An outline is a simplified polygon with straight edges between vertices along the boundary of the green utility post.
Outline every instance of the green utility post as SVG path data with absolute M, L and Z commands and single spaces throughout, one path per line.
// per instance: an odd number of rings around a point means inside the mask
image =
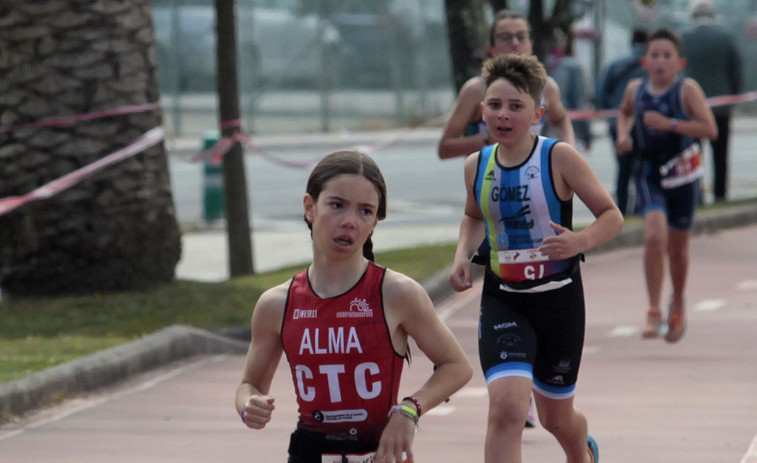
M 215 165 L 211 165 L 210 160 L 205 160 L 203 174 L 203 218 L 206 223 L 211 223 L 225 218 L 223 168 L 223 161 Z M 210 148 L 219 140 L 218 131 L 213 130 L 203 133 L 203 141 L 204 151 Z

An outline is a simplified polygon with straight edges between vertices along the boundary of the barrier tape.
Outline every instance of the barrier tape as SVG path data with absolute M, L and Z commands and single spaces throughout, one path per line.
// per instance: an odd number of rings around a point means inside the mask
M 718 96 L 707 98 L 707 102 L 713 107 L 753 101 L 757 100 L 757 91 L 752 91 L 737 95 L 726 95 Z
M 286 161 L 269 153 L 261 147 L 253 143 L 249 134 L 237 130 L 230 136 L 222 137 L 211 147 L 199 153 L 192 158 L 192 162 L 206 161 L 212 166 L 216 166 L 221 162 L 224 155 L 238 142 L 253 150 L 271 162 L 286 167 L 309 169 L 315 166 L 324 156 L 320 156 L 302 161 Z M 445 121 L 447 116 L 442 115 L 416 127 L 403 131 L 384 140 L 365 145 L 354 145 L 345 149 L 356 150 L 369 154 L 393 144 L 420 128 L 431 127 L 439 125 Z M 242 124 L 240 120 L 221 121 L 220 127 L 238 127 Z
M 226 154 L 236 143 L 240 143 L 245 146 L 254 150 L 273 163 L 287 167 L 302 168 L 310 168 L 319 162 L 322 157 L 300 161 L 287 161 L 276 157 L 267 152 L 259 146 L 253 143 L 250 135 L 237 129 L 231 136 L 226 136 L 219 139 L 209 148 L 199 153 L 192 158 L 192 162 L 206 161 L 210 166 L 216 166 L 222 162 L 223 158 Z
M 410 134 L 418 129 L 443 125 L 447 118 L 447 115 L 441 115 L 415 127 L 399 133 L 386 139 L 386 140 L 367 145 L 356 145 L 351 148 L 353 149 L 360 150 L 367 154 L 370 154 L 378 150 L 391 145 L 404 138 L 409 134 Z
M 296 162 L 283 160 L 267 152 L 259 146 L 252 143 L 251 138 L 248 134 L 237 131 L 232 136 L 219 139 L 212 147 L 200 153 L 193 158 L 193 162 L 202 161 L 208 161 L 212 165 L 218 165 L 226 153 L 235 143 L 240 142 L 245 146 L 252 149 L 273 163 L 287 167 L 302 168 L 312 168 L 322 157 Z M 385 140 L 366 145 L 355 145 L 346 149 L 354 149 L 369 154 L 398 142 L 409 133 L 420 128 L 437 126 L 443 124 L 447 117 L 446 114 L 430 120 L 419 126 L 400 133 Z M 757 90 L 737 95 L 726 95 L 707 98 L 707 103 L 712 107 L 748 102 L 757 100 Z M 602 119 L 616 117 L 618 113 L 618 109 L 592 110 L 571 110 L 567 111 L 570 120 L 577 120 Z M 241 120 L 236 119 L 220 122 L 220 128 L 241 127 Z
M 145 133 L 131 144 L 111 154 L 48 183 L 24 195 L 7 197 L 0 200 L 0 216 L 4 215 L 25 204 L 35 201 L 49 198 L 71 187 L 107 167 L 139 153 L 159 143 L 164 137 L 164 127 L 156 127 Z
M 714 107 L 739 103 L 751 102 L 757 100 L 757 91 L 752 91 L 737 95 L 724 95 L 707 98 L 706 100 L 710 107 Z M 567 111 L 568 115 L 571 120 L 585 120 L 599 118 L 605 118 L 616 117 L 618 113 L 618 109 L 608 109 L 606 110 L 571 110 Z
M 76 170 L 21 196 L 12 196 L 0 199 L 0 217 L 27 203 L 48 198 L 67 189 L 107 167 L 139 153 L 163 140 L 165 135 L 164 127 L 156 127 L 145 133 L 133 143 L 93 163 Z M 250 135 L 238 129 L 230 136 L 220 138 L 213 146 L 195 156 L 193 161 L 208 161 L 212 165 L 218 165 L 224 156 L 236 143 L 240 143 L 256 151 L 271 162 L 288 167 L 310 168 L 319 162 L 322 156 L 302 161 L 286 161 L 272 155 L 252 142 Z M 5 125 L 0 126 L 0 134 L 25 129 L 68 125 L 76 122 L 133 113 L 151 111 L 160 107 L 158 103 L 125 106 L 113 109 L 88 113 L 69 117 L 44 119 L 35 122 Z M 367 145 L 355 145 L 350 148 L 370 154 L 395 143 L 419 128 L 432 127 L 444 122 L 448 116 L 444 115 L 430 120 L 423 124 L 383 140 Z M 757 100 L 757 90 L 737 95 L 726 95 L 708 98 L 707 102 L 712 107 L 753 101 Z M 573 120 L 616 117 L 618 110 L 569 110 L 568 115 Z M 242 120 L 237 119 L 223 121 L 219 124 L 221 128 L 240 128 Z
M 161 106 L 157 103 L 148 103 L 145 104 L 125 106 L 112 109 L 87 113 L 74 116 L 44 119 L 39 121 L 26 123 L 4 125 L 0 126 L 0 133 L 12 132 L 25 129 L 60 126 L 69 125 L 75 122 L 84 121 L 101 118 L 140 112 L 145 112 L 157 109 Z

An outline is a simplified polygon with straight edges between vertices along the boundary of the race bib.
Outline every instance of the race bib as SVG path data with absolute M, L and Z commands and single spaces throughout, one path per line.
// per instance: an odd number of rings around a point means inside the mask
M 550 270 L 553 270 L 549 264 L 549 258 L 541 253 L 538 249 L 532 248 L 533 249 L 511 250 L 498 250 L 499 270 L 499 275 L 502 280 L 506 282 L 521 282 L 543 278 L 548 275 Z
M 370 452 L 363 454 L 322 454 L 322 463 L 374 463 L 376 452 Z M 407 462 L 407 457 L 405 452 L 403 452 L 403 458 L 401 463 Z
M 661 186 L 665 189 L 671 189 L 694 182 L 703 176 L 703 166 L 701 153 L 698 144 L 694 143 L 688 148 L 660 167 L 659 170 L 661 177 Z

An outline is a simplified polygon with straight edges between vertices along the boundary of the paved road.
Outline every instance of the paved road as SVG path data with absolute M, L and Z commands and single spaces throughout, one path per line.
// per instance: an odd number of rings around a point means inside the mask
M 443 223 L 458 224 L 463 201 L 462 159 L 439 160 L 435 149 L 442 129 L 435 127 L 404 131 L 367 133 L 339 136 L 334 134 L 288 137 L 258 137 L 253 140 L 263 151 L 246 150 L 245 162 L 249 200 L 253 226 L 262 231 L 270 230 L 272 226 L 289 223 L 301 225 L 301 201 L 307 177 L 315 161 L 329 152 L 367 145 L 386 178 L 390 195 L 389 210 L 385 226 L 399 226 L 404 224 Z M 200 140 L 184 140 L 169 141 L 171 179 L 178 219 L 184 225 L 201 224 L 203 217 L 203 166 L 189 161 L 201 146 Z M 757 118 L 735 118 L 730 151 L 730 198 L 735 199 L 757 196 L 757 159 L 753 154 L 753 148 L 757 142 Z M 594 121 L 593 130 L 597 137 L 590 151 L 583 154 L 608 191 L 614 191 L 616 168 L 613 149 L 603 121 Z M 707 198 L 711 197 L 711 156 L 706 146 L 705 158 Z M 577 204 L 575 220 L 591 217 L 587 208 Z
M 374 246 L 379 251 L 427 243 L 454 242 L 457 238 L 464 199 L 462 180 L 462 159 L 440 161 L 435 152 L 440 131 L 437 127 L 418 130 L 367 134 L 255 138 L 267 155 L 249 151 L 245 159 L 253 230 L 252 241 L 256 271 L 265 271 L 308 261 L 311 252 L 308 232 L 301 219 L 301 203 L 309 168 L 304 167 L 307 162 L 332 151 L 359 145 L 377 146 L 388 144 L 372 153 L 387 179 L 389 191 L 389 209 L 387 219 L 380 224 L 374 236 Z M 226 236 L 221 227 L 199 228 L 183 234 L 183 256 L 177 268 L 178 278 L 208 281 L 220 281 L 228 278 Z M 169 142 L 171 179 L 178 217 L 186 231 L 202 222 L 202 166 L 188 161 L 199 146 L 199 141 L 177 140 Z M 757 118 L 736 118 L 734 124 L 731 147 L 731 199 L 757 198 L 757 160 L 753 148 L 757 142 Z M 603 123 L 598 122 L 594 129 L 598 137 L 587 159 L 608 191 L 614 191 L 615 165 L 612 148 Z M 574 218 L 576 224 L 586 223 L 593 217 L 580 201 L 576 199 Z M 711 158 L 708 147 L 705 184 L 709 190 Z
M 577 404 L 588 415 L 592 434 L 598 439 L 603 463 L 657 462 L 674 463 L 757 463 L 757 340 L 754 336 L 757 320 L 757 225 L 694 237 L 689 296 L 689 332 L 679 344 L 669 346 L 662 341 L 641 341 L 638 329 L 645 303 L 640 249 L 632 248 L 590 255 L 583 267 L 587 299 L 587 334 Z M 250 461 L 265 463 L 284 462 L 288 436 L 294 424 L 295 407 L 291 382 L 282 363 L 272 387 L 277 398 L 277 414 L 266 431 L 250 431 L 242 426 L 233 408 L 233 394 L 242 369 L 243 356 L 197 357 L 139 377 L 114 389 L 67 402 L 0 429 L 0 459 L 3 463 L 28 462 L 195 462 Z M 419 462 L 453 463 L 481 461 L 487 401 L 483 379 L 477 368 L 473 380 L 447 404 L 423 416 L 415 447 Z M 474 291 L 446 298 L 438 307 L 475 365 L 477 361 L 476 344 L 477 296 Z M 542 428 L 524 431 L 524 461 L 565 461 L 558 447 Z M 409 392 L 424 380 L 432 366 L 418 353 L 403 382 L 403 390 Z

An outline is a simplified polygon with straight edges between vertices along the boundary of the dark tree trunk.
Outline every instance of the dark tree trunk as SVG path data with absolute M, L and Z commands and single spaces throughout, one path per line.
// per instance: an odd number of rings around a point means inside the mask
M 453 80 L 458 91 L 467 80 L 481 72 L 481 65 L 486 56 L 486 36 L 488 26 L 485 19 L 482 0 L 445 0 L 447 20 L 447 24 L 453 75 Z
M 223 166 L 226 214 L 229 267 L 231 277 L 254 274 L 252 254 L 251 235 L 243 154 L 243 149 L 241 143 L 235 143 L 224 157 Z M 241 128 L 239 123 L 222 123 L 226 121 L 238 121 L 240 117 L 236 55 L 236 29 L 234 11 L 234 0 L 215 0 L 218 25 L 217 30 L 217 91 L 219 99 L 220 130 L 223 136 L 231 136 Z
M 0 286 L 9 295 L 48 295 L 68 293 L 138 289 L 172 281 L 181 250 L 180 232 L 175 215 L 164 145 L 160 143 L 139 154 L 111 166 L 54 197 L 31 203 L 0 217 Z M 4 0 L 0 9 L 2 28 L 0 39 L 0 124 L 32 122 L 47 118 L 71 116 L 158 101 L 154 39 L 149 0 L 108 1 L 88 0 Z M 0 134 L 0 198 L 24 194 L 65 174 L 92 163 L 129 144 L 149 130 L 163 123 L 160 110 L 101 118 L 63 126 L 20 130 Z
M 458 91 L 467 78 L 480 72 L 481 61 L 486 58 L 485 47 L 488 40 L 489 26 L 484 20 L 483 6 L 479 0 L 468 1 L 454 0 L 445 0 L 454 81 Z M 561 28 L 566 31 L 570 28 L 575 18 L 571 14 L 570 8 L 573 0 L 556 0 L 551 15 L 545 18 L 543 0 L 531 0 L 527 16 L 532 29 L 532 38 L 534 45 L 534 54 L 543 62 L 547 55 L 553 38 L 553 31 L 557 28 Z M 499 10 L 508 8 L 508 0 L 487 0 L 494 14 Z
M 534 44 L 534 53 L 543 63 L 547 55 L 554 36 L 555 29 L 562 28 L 566 31 L 570 28 L 574 19 L 570 13 L 570 5 L 573 0 L 556 0 L 550 17 L 545 18 L 543 0 L 531 0 L 528 17 L 532 30 L 532 37 Z
M 506 0 L 489 0 L 489 3 L 491 7 L 493 12 L 496 14 L 497 11 L 508 8 L 508 1 Z

